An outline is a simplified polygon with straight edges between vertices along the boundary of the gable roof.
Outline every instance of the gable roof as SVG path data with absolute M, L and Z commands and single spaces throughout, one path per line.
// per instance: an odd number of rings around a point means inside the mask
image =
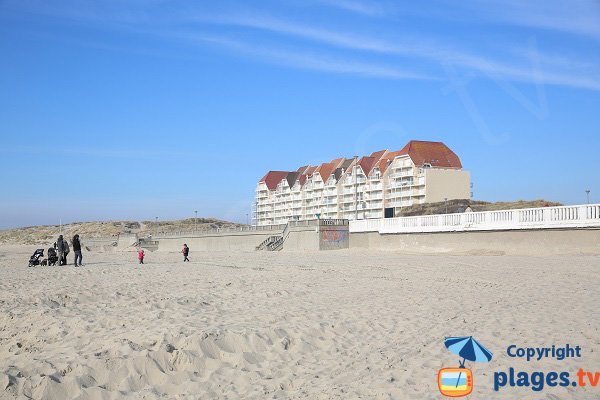
M 288 185 L 291 189 L 294 185 L 297 179 L 300 174 L 299 172 L 289 172 L 286 177 L 288 184 Z
M 359 159 L 355 157 L 348 159 L 341 157 L 335 159 L 328 163 L 324 163 L 318 166 L 303 166 L 292 172 L 284 171 L 269 171 L 259 182 L 264 182 L 270 190 L 274 190 L 282 179 L 287 179 L 288 185 L 292 188 L 298 181 L 302 187 L 308 178 L 318 171 L 325 183 L 333 172 L 337 181 L 343 173 L 351 174 L 353 167 L 357 165 L 361 167 L 365 175 L 369 175 L 373 169 L 378 167 L 382 175 L 397 156 L 409 156 L 416 166 L 420 167 L 424 164 L 429 164 L 433 167 L 442 168 L 451 168 L 462 169 L 462 164 L 457 155 L 442 142 L 411 140 L 401 150 L 392 152 L 385 150 L 376 151 Z
M 288 171 L 270 171 L 258 182 L 261 183 L 265 183 L 268 189 L 270 190 L 274 190 L 282 179 L 286 178 L 289 173 Z
M 390 160 L 386 158 L 383 158 L 376 163 L 376 167 L 378 167 L 380 171 L 380 174 L 383 175 L 384 173 L 391 161 Z
M 298 180 L 299 180 L 300 185 L 303 186 L 305 183 L 307 179 L 307 175 L 305 174 L 301 174 Z
M 408 154 L 417 167 L 427 163 L 433 167 L 448 168 L 454 168 L 461 169 L 462 165 L 457 155 L 442 142 L 420 141 L 412 140 L 399 151 L 400 154 Z
M 317 166 L 308 166 L 306 170 L 304 172 L 305 175 L 309 176 L 313 174 L 317 168 Z
M 344 156 L 339 158 L 337 158 L 331 161 L 330 164 L 332 164 L 334 168 L 338 168 L 342 165 L 345 160 Z
M 319 173 L 323 181 L 326 182 L 334 170 L 334 165 L 331 163 L 323 163 L 313 172 L 315 173 Z
M 377 160 L 381 159 L 388 151 L 386 150 L 382 150 L 374 152 L 369 156 L 375 158 Z
M 354 160 L 355 162 L 354 158 L 349 158 L 351 159 L 345 159 L 342 163 L 340 167 L 341 168 L 344 170 L 344 173 L 352 164 L 353 166 Z
M 363 157 L 358 161 L 357 165 L 360 166 L 366 176 L 368 176 L 372 169 L 375 165 L 377 161 L 377 159 L 373 157 Z

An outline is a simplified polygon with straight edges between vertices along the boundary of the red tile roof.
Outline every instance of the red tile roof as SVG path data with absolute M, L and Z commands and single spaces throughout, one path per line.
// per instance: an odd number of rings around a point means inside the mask
M 382 150 L 374 152 L 369 156 L 375 158 L 377 160 L 381 159 L 387 152 L 387 150 Z
M 319 166 L 314 172 L 315 173 L 319 173 L 324 183 L 327 181 L 329 177 L 335 169 L 334 165 L 331 163 L 324 163 Z
M 334 167 L 334 169 L 339 168 L 341 166 L 345 159 L 344 157 L 340 157 L 340 158 L 335 159 L 330 162 Z
M 454 168 L 461 169 L 462 165 L 458 156 L 443 143 L 439 142 L 423 141 L 412 140 L 400 150 L 399 154 L 408 154 L 416 166 L 421 166 L 425 163 L 429 163 L 432 167 L 449 168 Z
M 362 157 L 358 162 L 358 164 L 362 169 L 365 176 L 368 176 L 372 169 L 375 165 L 378 160 L 376 158 L 372 157 Z
M 299 181 L 301 186 L 303 186 L 305 183 L 307 179 L 307 175 L 306 174 L 302 174 L 301 176 L 300 174 Z
M 304 175 L 305 174 L 309 176 L 313 174 L 317 168 L 316 166 L 310 166 L 304 171 Z
M 380 170 L 380 174 L 383 175 L 388 166 L 390 162 L 391 161 L 386 158 L 382 158 L 382 159 L 378 161 L 376 165 L 379 169 Z
M 268 188 L 270 190 L 274 190 L 282 179 L 284 179 L 288 176 L 289 172 L 287 171 L 270 171 L 258 182 L 264 182 Z
M 317 172 L 321 175 L 323 181 L 327 181 L 330 175 L 335 172 L 338 179 L 342 169 L 345 173 L 351 173 L 354 166 L 359 165 L 367 176 L 377 166 L 383 174 L 394 159 L 399 156 L 408 155 L 418 168 L 426 163 L 439 168 L 452 168 L 461 169 L 462 165 L 457 155 L 442 142 L 421 141 L 411 140 L 401 150 L 393 152 L 382 150 L 374 152 L 369 156 L 365 156 L 359 159 L 354 158 L 350 159 L 340 158 L 335 159 L 328 163 L 324 163 L 319 166 L 305 166 L 298 168 L 295 172 L 279 171 L 270 171 L 259 181 L 265 183 L 270 190 L 274 190 L 282 179 L 287 178 L 292 187 L 297 180 L 303 186 L 308 177 Z

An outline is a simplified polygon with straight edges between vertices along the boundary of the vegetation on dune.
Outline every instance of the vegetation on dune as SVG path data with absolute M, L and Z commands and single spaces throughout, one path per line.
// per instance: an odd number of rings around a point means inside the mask
M 532 208 L 548 206 L 561 206 L 562 204 L 557 202 L 549 201 L 541 199 L 528 201 L 522 200 L 510 202 L 491 202 L 463 199 L 458 199 L 445 202 L 428 203 L 415 205 L 409 207 L 403 208 L 399 216 L 413 216 L 452 213 L 462 213 L 469 205 L 474 212 L 481 211 L 489 211 L 528 208 Z
M 145 221 L 141 222 L 129 221 L 83 222 L 78 222 L 61 225 L 33 226 L 0 231 L 0 244 L 44 244 L 53 243 L 61 232 L 65 237 L 70 238 L 76 233 L 85 238 L 104 238 L 126 233 L 134 233 L 142 235 L 149 235 L 156 232 L 171 233 L 196 230 L 205 230 L 219 228 L 239 227 L 243 225 L 211 218 L 192 218 L 183 220 L 163 221 Z

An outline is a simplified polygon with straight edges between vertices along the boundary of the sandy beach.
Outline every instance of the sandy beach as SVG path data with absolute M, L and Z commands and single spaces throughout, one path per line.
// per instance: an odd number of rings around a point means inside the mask
M 84 252 L 85 267 L 27 267 L 27 260 L 35 248 L 24 246 L 1 246 L 0 250 L 0 399 L 24 398 L 43 399 L 153 399 L 164 398 L 191 399 L 440 399 L 436 373 L 442 367 L 457 367 L 459 359 L 444 347 L 443 337 L 472 335 L 495 354 L 490 364 L 466 362 L 475 375 L 472 398 L 589 399 L 599 396 L 600 387 L 550 387 L 539 393 L 523 387 L 493 389 L 493 371 L 555 371 L 600 370 L 599 294 L 600 256 L 539 257 L 485 256 L 422 256 L 349 250 L 313 253 L 190 253 L 191 263 L 183 263 L 180 253 L 148 253 L 145 265 L 138 265 L 134 252 Z M 512 344 L 524 347 L 568 344 L 582 346 L 582 357 L 533 361 L 507 357 L 506 348 Z

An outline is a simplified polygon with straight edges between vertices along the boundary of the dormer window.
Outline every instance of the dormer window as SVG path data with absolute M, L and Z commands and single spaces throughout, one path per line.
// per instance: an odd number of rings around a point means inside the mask
M 432 167 L 430 163 L 424 163 L 422 167 L 424 169 L 430 168 Z

